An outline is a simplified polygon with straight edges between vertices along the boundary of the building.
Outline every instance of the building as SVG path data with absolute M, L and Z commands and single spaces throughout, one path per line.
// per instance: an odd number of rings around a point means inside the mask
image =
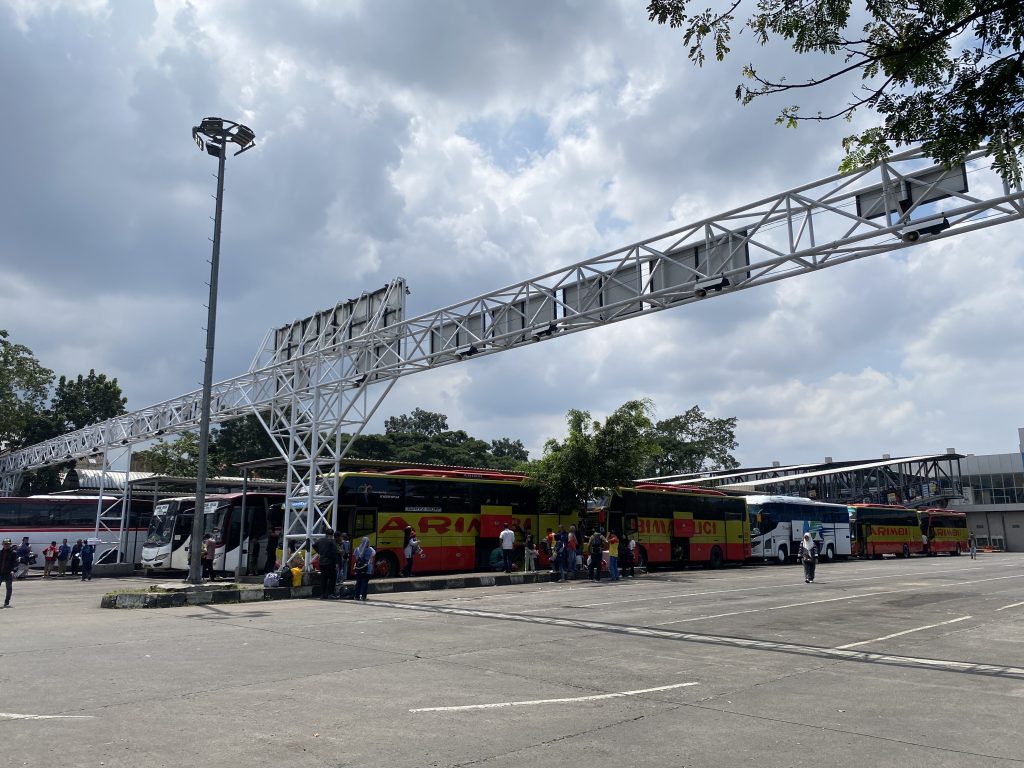
M 951 501 L 950 508 L 967 513 L 969 530 L 975 534 L 979 547 L 991 547 L 998 550 L 1024 551 L 1024 427 L 1018 430 L 1019 450 L 1015 453 L 984 455 L 966 455 L 959 461 L 959 476 L 963 498 Z

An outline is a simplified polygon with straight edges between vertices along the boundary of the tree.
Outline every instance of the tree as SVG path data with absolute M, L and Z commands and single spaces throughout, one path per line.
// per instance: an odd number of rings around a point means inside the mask
M 563 443 L 551 439 L 545 445 L 544 456 L 529 466 L 529 473 L 538 485 L 541 505 L 549 511 L 558 512 L 581 508 L 598 492 L 612 492 L 640 476 L 642 469 L 659 449 L 653 435 L 651 416 L 653 404 L 648 400 L 626 402 L 607 418 L 604 424 L 593 420 L 588 412 L 573 409 L 567 413 L 568 435 Z
M 237 471 L 233 464 L 279 456 L 279 451 L 256 415 L 250 415 L 224 423 L 214 434 L 210 448 L 211 463 L 217 467 L 217 472 L 236 476 Z
M 738 467 L 738 461 L 729 453 L 737 447 L 735 438 L 736 418 L 708 418 L 696 404 L 684 414 L 660 421 L 654 427 L 655 440 L 661 449 L 647 464 L 642 474 L 646 476 L 659 476 Z
M 74 381 L 62 375 L 54 391 L 51 406 L 54 421 L 61 426 L 61 433 L 80 429 L 126 413 L 127 399 L 123 397 L 116 378 L 108 380 L 105 374 L 97 374 L 93 368 L 85 378 L 80 373 Z
M 399 434 L 405 434 L 418 435 L 424 437 L 434 437 L 448 430 L 447 417 L 442 414 L 423 410 L 417 407 L 412 413 L 395 417 L 388 418 L 385 422 L 385 433 L 390 435 Z
M 159 474 L 180 477 L 196 477 L 198 470 L 199 441 L 197 433 L 188 432 L 180 434 L 172 443 L 161 439 L 151 448 L 133 453 L 132 465 L 140 471 L 149 471 Z
M 987 141 L 986 154 L 993 158 L 993 167 L 1010 183 L 1021 184 L 1024 152 L 1024 51 L 1024 4 L 1017 0 L 922 0 L 909 4 L 900 0 L 870 0 L 864 16 L 851 14 L 851 0 L 810 0 L 803 2 L 760 0 L 743 24 L 763 46 L 776 36 L 788 41 L 797 54 L 842 55 L 842 64 L 800 82 L 762 75 L 751 63 L 742 69 L 750 83 L 737 86 L 736 96 L 744 105 L 763 95 L 809 90 L 847 75 L 860 75 L 861 88 L 846 105 L 811 115 L 801 114 L 799 105 L 784 107 L 776 121 L 792 128 L 801 122 L 852 118 L 861 109 L 875 112 L 882 121 L 842 140 L 846 155 L 840 169 L 847 170 L 874 163 L 892 154 L 893 146 L 920 144 L 931 157 L 950 168 Z M 719 62 L 729 54 L 735 15 L 743 0 L 725 3 L 721 12 L 710 9 L 689 12 L 694 0 L 650 0 L 647 8 L 650 20 L 681 29 L 690 60 L 700 67 L 705 61 L 704 45 L 710 43 Z M 861 30 L 852 28 L 866 20 Z
M 490 446 L 490 454 L 492 458 L 492 465 L 496 468 L 513 469 L 529 460 L 529 454 L 521 440 L 513 440 L 509 438 L 501 438 L 496 440 L 492 440 Z
M 0 329 L 0 450 L 31 444 L 25 442 L 23 433 L 27 426 L 43 408 L 54 375 L 52 371 L 41 365 L 28 347 L 10 342 L 8 331 Z

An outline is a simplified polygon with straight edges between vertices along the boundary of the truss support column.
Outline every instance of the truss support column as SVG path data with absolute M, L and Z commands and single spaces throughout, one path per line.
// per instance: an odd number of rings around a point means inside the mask
M 18 490 L 22 475 L 21 471 L 0 475 L 0 497 L 15 496 Z

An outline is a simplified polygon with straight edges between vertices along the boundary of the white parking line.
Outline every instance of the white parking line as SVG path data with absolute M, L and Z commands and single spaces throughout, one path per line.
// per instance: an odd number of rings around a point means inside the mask
M 645 689 L 579 697 L 503 702 L 469 705 L 420 708 L 410 709 L 410 713 L 431 712 L 450 712 L 526 706 L 556 703 L 571 703 L 602 700 L 632 696 L 698 685 L 698 682 L 688 682 Z
M 93 716 L 52 715 L 36 715 L 9 713 L 0 712 L 0 718 L 15 720 L 37 720 L 60 719 L 93 719 Z
M 1017 603 L 1008 605 L 995 609 L 996 611 L 1000 611 L 1008 609 L 1017 607 L 1024 606 L 1024 602 Z
M 923 626 L 872 639 L 851 643 L 845 645 L 837 646 L 838 649 L 846 649 L 878 642 L 913 633 L 937 627 L 960 622 L 972 618 L 971 616 L 964 616 L 959 618 L 935 624 Z

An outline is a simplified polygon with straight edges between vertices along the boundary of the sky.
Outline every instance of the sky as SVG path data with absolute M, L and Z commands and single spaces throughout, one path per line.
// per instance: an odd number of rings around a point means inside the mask
M 422 314 L 834 173 L 842 157 L 840 139 L 862 123 L 805 124 L 795 131 L 773 124 L 792 94 L 743 106 L 733 97 L 745 62 L 795 80 L 824 70 L 829 62 L 793 56 L 781 46 L 758 47 L 741 34 L 729 59 L 695 68 L 678 32 L 648 21 L 645 0 L 388 0 L 200 1 L 0 0 L 0 85 L 5 117 L 0 123 L 0 325 L 59 376 L 99 371 L 117 379 L 132 411 L 201 387 L 216 161 L 196 148 L 189 131 L 203 116 L 218 115 L 253 127 L 257 146 L 227 163 L 214 376 L 217 381 L 246 372 L 266 331 L 402 276 L 409 282 L 408 317 Z M 744 466 L 936 453 L 1000 453 L 1016 451 L 1024 370 L 1024 224 L 1017 222 L 885 255 L 403 379 L 384 402 L 366 431 L 382 432 L 384 419 L 420 408 L 447 414 L 449 426 L 483 439 L 519 438 L 537 459 L 546 439 L 564 437 L 566 411 L 576 407 L 602 419 L 627 400 L 650 397 L 661 419 L 698 406 L 711 417 L 737 417 L 735 457 Z M 847 80 L 817 94 L 800 93 L 806 112 L 840 107 L 858 83 Z

